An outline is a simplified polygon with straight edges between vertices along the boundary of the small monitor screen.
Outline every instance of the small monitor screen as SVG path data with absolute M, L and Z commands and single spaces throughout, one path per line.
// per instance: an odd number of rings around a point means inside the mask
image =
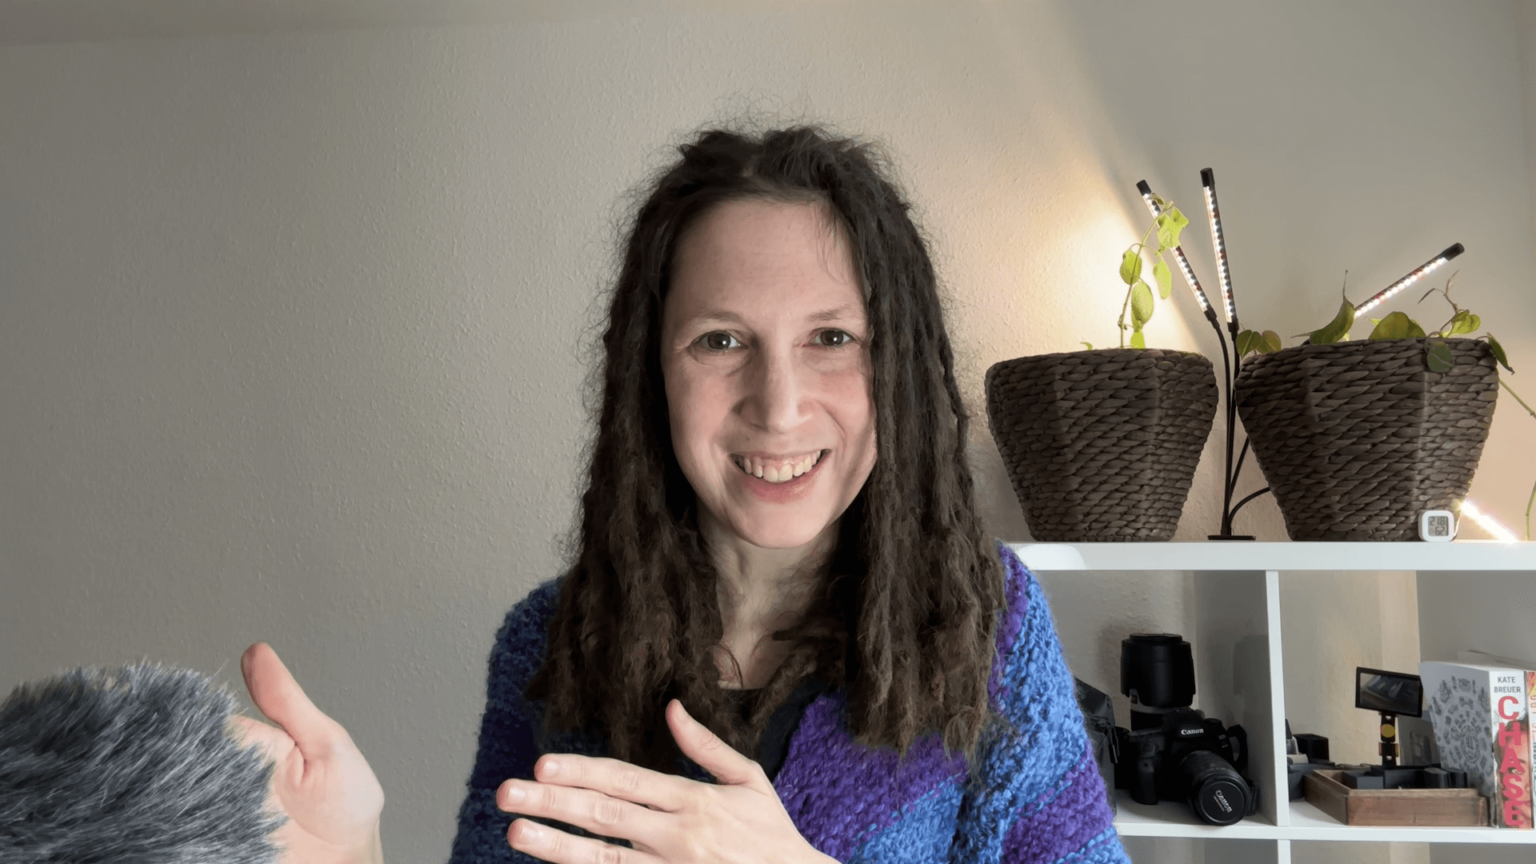
M 1422 715 L 1422 684 L 1419 676 L 1357 667 L 1356 708 L 1415 717 Z

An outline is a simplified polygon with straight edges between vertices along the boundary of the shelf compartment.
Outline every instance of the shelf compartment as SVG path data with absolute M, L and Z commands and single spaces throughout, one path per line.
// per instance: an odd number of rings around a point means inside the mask
M 1349 826 L 1338 822 L 1306 801 L 1289 802 L 1288 826 L 1280 827 L 1259 815 L 1230 826 L 1213 826 L 1200 821 L 1187 806 L 1170 802 L 1152 806 L 1135 803 L 1123 791 L 1118 794 L 1119 802 L 1115 825 L 1119 835 L 1126 837 L 1290 841 L 1401 842 L 1448 844 L 1536 845 L 1536 832 L 1482 827 L 1425 826 Z
M 1425 658 L 1471 647 L 1493 653 L 1536 658 L 1536 627 L 1503 620 L 1513 615 L 1523 619 L 1536 605 L 1536 542 L 1457 541 L 1450 543 L 1260 543 L 1256 542 L 1009 544 L 1031 570 L 1042 575 L 1049 595 L 1053 583 L 1074 609 L 1073 626 L 1087 629 L 1090 644 L 1079 639 L 1078 652 L 1098 678 L 1114 676 L 1106 661 L 1126 622 L 1102 613 L 1092 591 L 1071 583 L 1070 571 L 1106 571 L 1110 582 L 1128 586 L 1122 573 L 1147 572 L 1166 585 L 1177 585 L 1177 574 L 1185 574 L 1182 625 L 1195 648 L 1198 687 L 1194 706 L 1228 724 L 1241 723 L 1250 734 L 1250 774 L 1261 787 L 1261 813 L 1231 827 L 1205 825 L 1183 804 L 1137 805 L 1121 791 L 1116 826 L 1130 847 L 1144 848 L 1160 861 L 1188 858 L 1180 849 L 1201 849 L 1205 860 L 1291 861 L 1291 842 L 1410 843 L 1451 850 L 1434 854 L 1436 860 L 1525 860 L 1527 846 L 1536 846 L 1536 832 L 1479 827 L 1344 826 L 1307 802 L 1290 802 L 1277 793 L 1284 770 L 1285 666 L 1281 641 L 1280 581 L 1287 571 L 1393 571 L 1415 573 L 1420 648 Z M 1148 616 L 1158 622 L 1169 614 L 1161 607 Z
M 1118 810 L 1115 821 L 1116 830 L 1124 837 L 1273 840 L 1278 838 L 1277 827 L 1262 814 L 1247 818 L 1236 824 L 1227 826 L 1214 826 L 1201 821 L 1187 805 L 1176 802 L 1166 802 L 1156 805 L 1144 805 L 1135 802 L 1121 789 L 1117 792 Z
M 1536 831 L 1460 826 L 1353 826 L 1342 824 L 1310 803 L 1303 801 L 1290 802 L 1290 824 L 1282 839 L 1360 842 L 1406 842 L 1472 844 L 1509 844 L 1536 845 Z

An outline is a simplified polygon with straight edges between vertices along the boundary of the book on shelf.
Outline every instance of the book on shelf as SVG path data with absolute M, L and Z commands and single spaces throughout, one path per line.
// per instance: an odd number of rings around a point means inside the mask
M 1432 724 L 1443 768 L 1466 771 L 1469 785 L 1488 798 L 1490 823 L 1499 828 L 1532 829 L 1532 756 L 1529 672 L 1524 666 L 1499 663 L 1500 658 L 1488 657 L 1491 663 L 1425 661 L 1419 665 L 1427 713 Z
M 1525 677 L 1527 700 L 1527 721 L 1536 720 L 1536 705 L 1536 664 L 1526 670 Z M 1536 735 L 1531 735 L 1528 727 L 1527 732 L 1528 747 L 1526 752 L 1529 758 L 1527 780 L 1531 781 L 1536 773 Z M 1536 824 L 1536 784 L 1528 782 L 1527 794 L 1530 799 L 1532 822 Z
M 1527 705 L 1528 736 L 1530 743 L 1530 792 L 1532 800 L 1532 824 L 1536 827 L 1536 662 L 1516 659 L 1475 650 L 1466 650 L 1458 653 L 1458 662 L 1477 664 L 1488 666 L 1504 666 L 1525 670 Z

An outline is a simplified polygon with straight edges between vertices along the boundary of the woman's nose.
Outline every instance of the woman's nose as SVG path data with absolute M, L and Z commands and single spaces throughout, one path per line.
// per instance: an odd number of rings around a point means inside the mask
M 750 391 L 746 396 L 744 408 L 749 413 L 748 420 L 770 432 L 790 431 L 798 425 L 803 416 L 802 401 L 804 396 L 806 371 L 796 363 L 792 353 L 763 351 L 753 361 L 753 373 L 747 377 Z

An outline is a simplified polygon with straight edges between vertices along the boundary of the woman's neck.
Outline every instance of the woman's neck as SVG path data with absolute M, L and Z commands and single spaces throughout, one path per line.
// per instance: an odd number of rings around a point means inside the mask
M 722 686 L 743 689 L 763 688 L 787 655 L 791 645 L 772 639 L 772 633 L 792 626 L 800 620 L 811 598 L 809 586 L 781 583 L 776 590 L 767 590 L 758 584 L 756 594 L 744 596 L 726 585 L 722 579 L 720 593 L 723 630 L 720 644 L 739 665 L 739 678 L 736 668 L 723 654 L 718 661 Z
M 804 548 L 773 549 L 754 546 L 713 525 L 700 525 L 719 575 L 717 594 L 723 626 L 722 644 L 741 665 L 742 679 L 734 679 L 728 659 L 722 661 L 722 686 L 752 689 L 763 686 L 787 654 L 789 646 L 773 642 L 771 633 L 794 626 L 802 618 L 825 574 L 836 537 L 836 522 Z

